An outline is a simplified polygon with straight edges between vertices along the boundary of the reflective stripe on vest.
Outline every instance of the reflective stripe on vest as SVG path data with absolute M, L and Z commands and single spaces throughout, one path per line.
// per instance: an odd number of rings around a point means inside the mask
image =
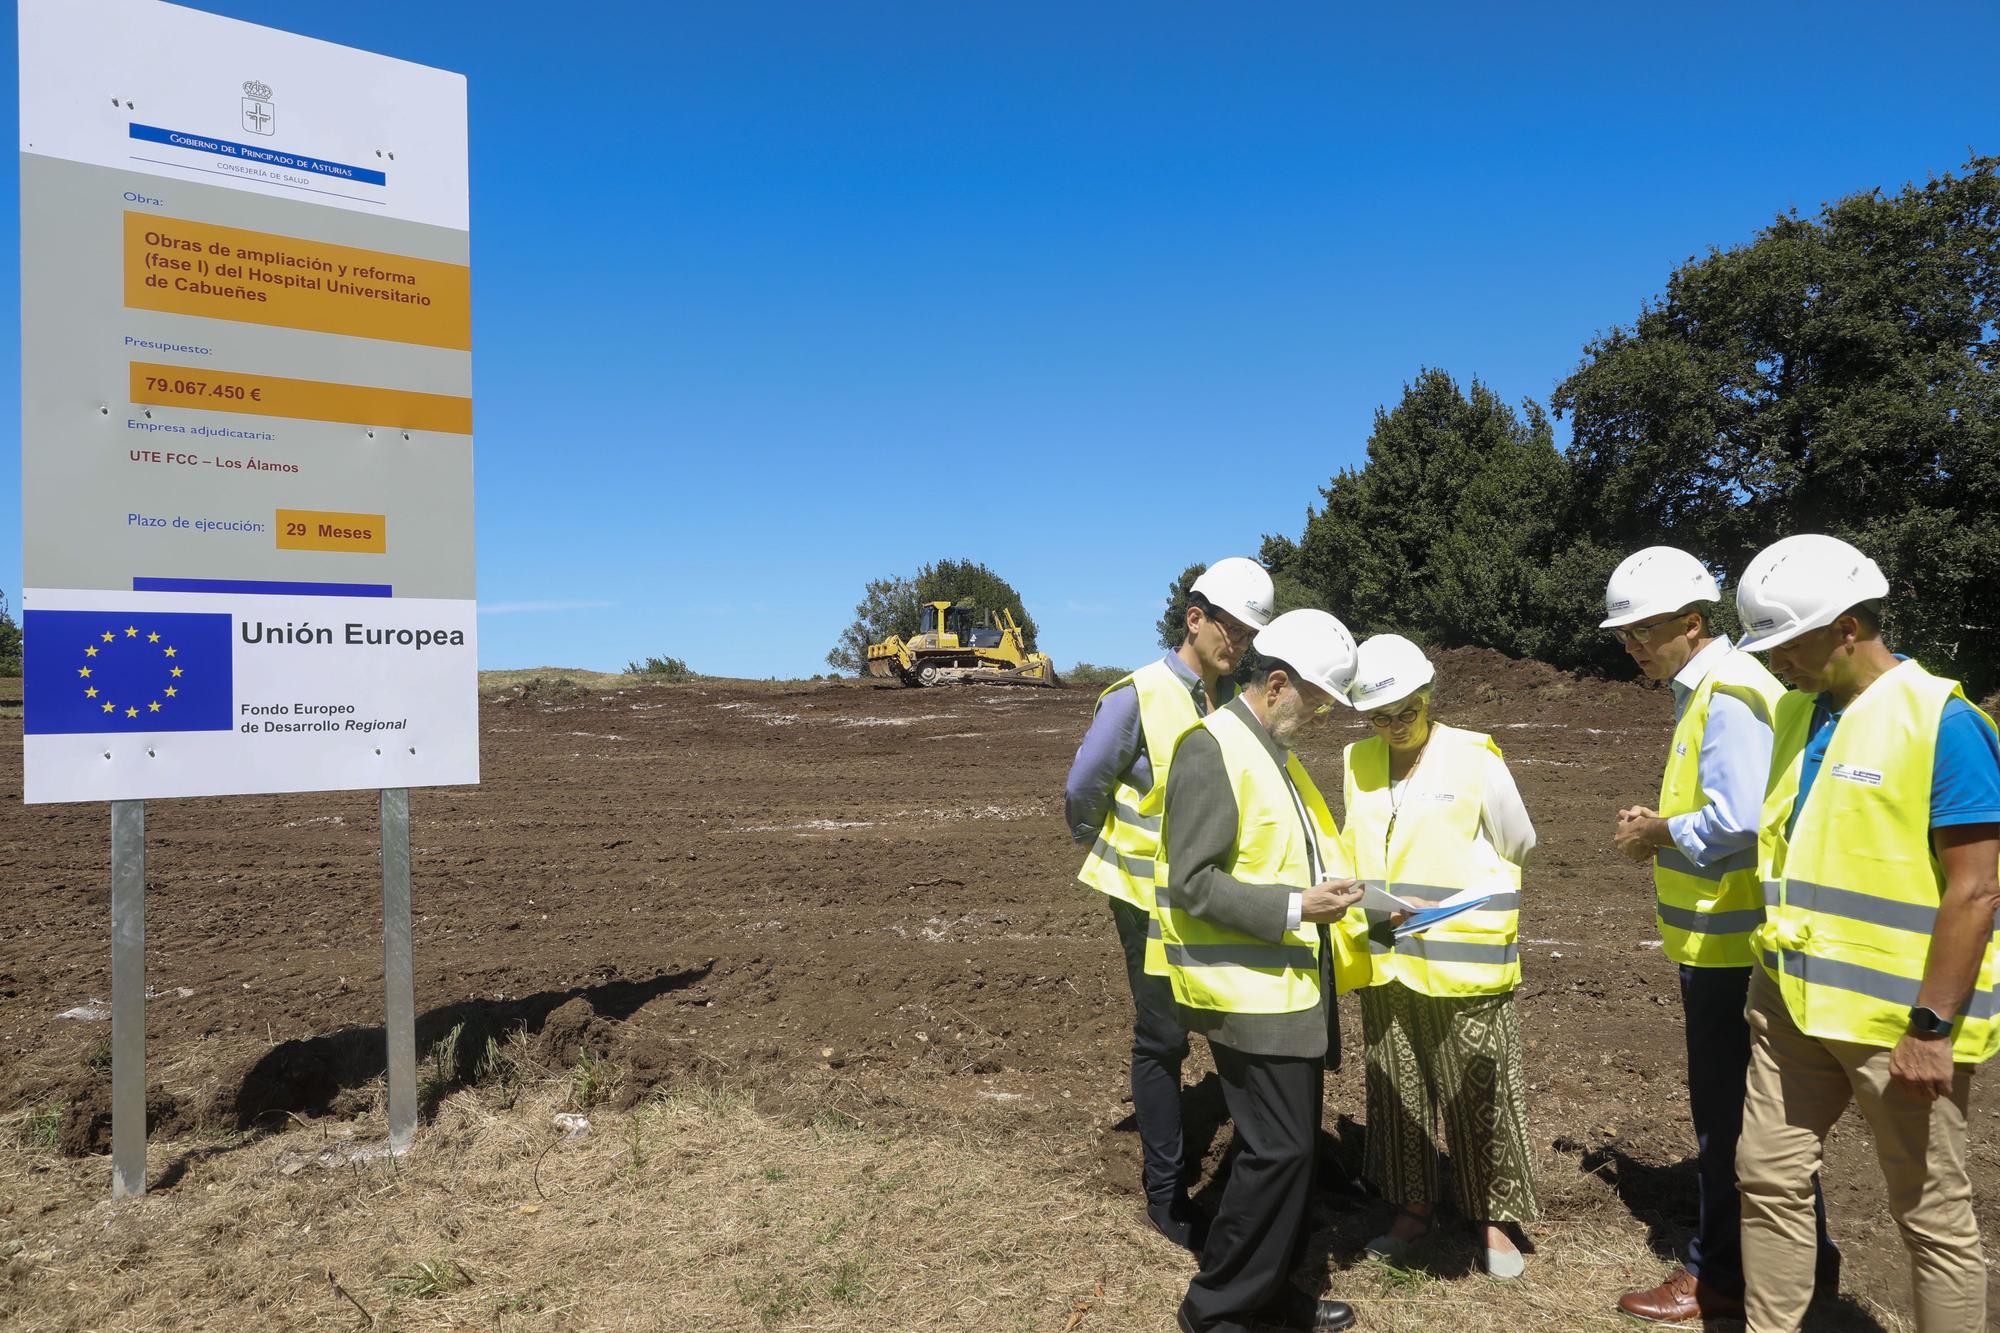
M 1750 934 L 1764 920 L 1754 848 L 1747 848 L 1707 867 L 1697 866 L 1675 847 L 1655 854 L 1656 914 L 1665 954 L 1677 963 L 1701 967 L 1747 967 L 1755 960 Z M 1730 648 L 1689 697 L 1674 731 L 1656 808 L 1663 819 L 1700 811 L 1710 801 L 1700 781 L 1699 759 L 1713 698 L 1718 692 L 1740 700 L 1766 723 L 1772 718 L 1785 689 L 1754 655 Z
M 1149 913 L 1153 910 L 1152 888 L 1160 829 L 1160 816 L 1141 811 L 1151 793 L 1164 790 L 1175 739 L 1198 719 L 1193 698 L 1187 685 L 1162 658 L 1120 679 L 1101 693 L 1099 703 L 1113 691 L 1129 685 L 1136 692 L 1143 740 L 1152 771 L 1152 789 L 1142 791 L 1121 779 L 1114 789 L 1112 807 L 1077 876 L 1081 882 Z M 1147 945 L 1147 970 L 1157 972 L 1165 969 L 1155 944 Z
M 1319 934 L 1315 925 L 1303 924 L 1275 944 L 1196 917 L 1174 904 L 1165 857 L 1156 862 L 1156 917 L 1161 927 L 1165 962 L 1177 1002 L 1191 1008 L 1246 1014 L 1290 1013 L 1316 1006 L 1320 1000 Z M 1322 863 L 1339 858 L 1339 834 L 1330 810 L 1295 755 L 1288 755 L 1284 771 L 1273 761 L 1262 738 L 1232 710 L 1217 710 L 1188 731 L 1205 730 L 1216 739 L 1238 811 L 1238 842 L 1229 873 L 1239 882 L 1310 888 L 1313 857 L 1307 838 L 1316 838 Z M 1299 818 L 1301 801 L 1316 828 L 1308 831 Z M 1287 773 L 1300 798 L 1296 803 L 1286 781 Z
M 1766 970 L 1775 974 L 1781 966 L 1787 975 L 1809 986 L 1844 991 L 1895 1006 L 1905 1012 L 1917 1003 L 1921 980 L 1805 953 L 1765 951 L 1761 956 Z M 2000 1012 L 2000 995 L 1990 989 L 1974 990 L 1961 1017 L 1968 1021 L 1991 1022 Z
M 1903 661 L 1876 680 L 1851 702 L 1836 723 L 1822 765 L 1788 839 L 1815 702 L 1810 693 L 1788 693 L 1777 708 L 1773 775 L 1762 816 L 1759 857 L 1766 921 L 1754 937 L 1764 967 L 1777 982 L 1792 1017 L 1802 1031 L 1816 1037 L 1891 1049 L 1904 1036 L 1925 968 L 1944 882 L 1930 845 L 1930 803 L 1938 727 L 1946 702 L 1963 696 L 1956 682 L 1932 676 L 1913 661 Z M 1982 1063 L 2000 1051 L 2000 938 L 1987 946 L 1971 997 L 1953 1032 L 1953 1057 L 1957 1062 Z
M 1368 939 L 1373 985 L 1396 981 L 1431 996 L 1465 996 L 1511 992 L 1519 982 L 1518 920 L 1521 871 L 1480 838 L 1487 763 L 1499 761 L 1500 749 L 1485 735 L 1434 723 L 1424 756 L 1399 805 L 1391 799 L 1388 744 L 1378 735 L 1347 747 L 1345 844 L 1358 875 L 1408 902 L 1433 904 L 1469 888 L 1493 893 L 1490 903 L 1388 945 Z

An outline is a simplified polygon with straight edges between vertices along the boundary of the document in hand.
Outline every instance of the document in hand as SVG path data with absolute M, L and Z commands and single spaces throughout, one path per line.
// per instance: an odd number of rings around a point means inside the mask
M 1395 928 L 1394 934 L 1399 938 L 1420 932 L 1462 913 L 1476 908 L 1489 901 L 1493 894 L 1476 889 L 1461 890 L 1431 907 L 1409 901 L 1389 892 L 1379 882 L 1364 882 L 1364 896 L 1358 905 L 1363 910 L 1388 914 L 1409 913 L 1410 917 Z

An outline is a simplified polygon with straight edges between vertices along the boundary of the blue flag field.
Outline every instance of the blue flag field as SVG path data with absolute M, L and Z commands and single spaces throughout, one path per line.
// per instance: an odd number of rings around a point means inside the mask
M 225 613 L 183 613 L 27 610 L 24 614 L 24 731 L 28 734 L 67 734 L 229 730 L 233 722 L 232 617 Z

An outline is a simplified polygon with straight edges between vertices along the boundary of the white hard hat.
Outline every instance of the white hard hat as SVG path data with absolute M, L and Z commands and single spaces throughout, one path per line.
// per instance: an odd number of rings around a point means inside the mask
M 1676 547 L 1652 546 L 1634 553 L 1621 562 L 1609 578 L 1605 594 L 1607 617 L 1599 627 L 1609 629 L 1676 612 L 1694 603 L 1719 601 L 1721 593 L 1714 575 L 1699 559 Z
M 1736 590 L 1736 605 L 1745 636 L 1737 646 L 1750 651 L 1762 651 L 1782 644 L 1810 630 L 1828 625 L 1856 604 L 1887 595 L 1888 582 L 1875 562 L 1849 543 L 1825 534 L 1801 534 L 1784 538 L 1761 551 L 1747 566 Z
M 1190 593 L 1200 593 L 1216 608 L 1251 626 L 1262 628 L 1271 622 L 1275 598 L 1272 578 L 1262 566 L 1247 557 L 1227 557 L 1208 567 L 1192 584 Z
M 1357 651 L 1353 636 L 1336 617 L 1322 610 L 1301 607 L 1278 616 L 1256 635 L 1253 646 L 1260 655 L 1280 659 L 1307 681 L 1352 707 L 1347 693 L 1356 673 Z
M 1355 674 L 1348 701 L 1356 710 L 1371 711 L 1396 704 L 1430 685 L 1435 677 L 1435 669 L 1420 647 L 1405 637 L 1393 634 L 1375 635 L 1360 644 Z

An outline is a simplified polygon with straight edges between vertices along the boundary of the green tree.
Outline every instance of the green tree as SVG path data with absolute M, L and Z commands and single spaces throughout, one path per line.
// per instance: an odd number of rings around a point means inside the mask
M 1393 631 L 1423 642 L 1484 645 L 1517 655 L 1549 655 L 1561 626 L 1546 569 L 1561 538 L 1568 493 L 1565 467 L 1545 412 L 1531 400 L 1518 413 L 1476 379 L 1467 393 L 1443 370 L 1425 369 L 1408 385 L 1394 409 L 1377 412 L 1363 468 L 1342 470 L 1321 490 L 1322 506 L 1310 510 L 1299 542 L 1267 541 L 1266 555 L 1278 561 L 1281 575 L 1341 617 L 1359 636 Z
M 915 580 L 899 575 L 869 581 L 865 586 L 863 598 L 855 607 L 855 620 L 843 632 L 825 660 L 836 669 L 858 672 L 866 666 L 866 650 L 870 644 L 880 642 L 893 633 L 908 637 L 916 632 L 920 619 L 920 603 Z
M 1556 412 L 1572 417 L 1572 495 L 1589 498 L 1568 516 L 1579 540 L 1608 553 L 1668 541 L 1734 573 L 1771 540 L 1796 532 L 1823 531 L 1851 540 L 1879 562 L 1892 585 L 1884 616 L 1892 645 L 1966 681 L 1976 698 L 2000 680 L 2000 442 L 2000 158 L 1982 157 L 1920 186 L 1858 194 L 1826 206 L 1815 219 L 1782 214 L 1745 245 L 1691 259 L 1670 275 L 1664 295 L 1644 306 L 1634 324 L 1596 338 L 1552 398 Z
M 5 594 L 0 592 L 0 675 L 20 675 L 22 671 L 23 640 L 22 631 L 11 615 Z
M 1178 577 L 1169 584 L 1165 608 L 1156 625 L 1159 643 L 1169 651 L 1177 650 L 1186 638 L 1186 616 L 1192 584 L 1207 568 L 1206 562 L 1187 566 Z
M 842 633 L 825 660 L 834 668 L 858 672 L 866 666 L 866 648 L 895 634 L 908 639 L 922 630 L 924 605 L 933 601 L 948 601 L 982 611 L 1012 610 L 1020 624 L 1028 652 L 1036 650 L 1037 627 L 1015 587 L 981 563 L 969 560 L 942 559 L 922 566 L 914 577 L 892 576 L 869 581 L 855 610 L 855 619 Z

